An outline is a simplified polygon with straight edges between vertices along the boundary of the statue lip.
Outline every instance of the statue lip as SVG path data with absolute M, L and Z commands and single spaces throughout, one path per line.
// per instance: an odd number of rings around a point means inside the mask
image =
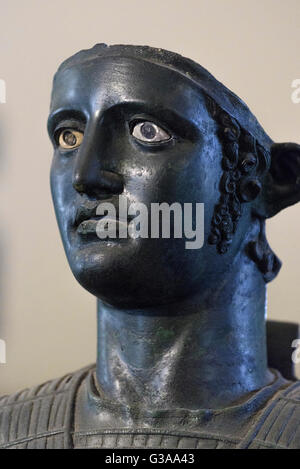
M 97 215 L 97 209 L 102 200 L 95 201 L 85 200 L 77 209 L 75 213 L 74 225 L 77 229 L 78 234 L 84 235 L 93 234 L 96 232 L 96 228 L 98 223 L 100 219 L 108 215 Z M 106 199 L 105 202 L 109 202 L 113 205 L 115 209 L 116 217 L 109 216 L 110 221 L 116 223 L 117 227 L 120 225 L 127 226 L 134 217 L 133 215 L 129 215 L 125 218 L 120 216 L 119 208 L 118 204 L 115 204 L 113 198 L 109 199 Z
M 103 226 L 99 225 L 99 220 L 105 217 L 103 216 L 95 218 L 91 218 L 87 220 L 82 221 L 79 225 L 77 229 L 77 233 L 82 236 L 97 235 L 99 239 L 107 240 L 112 239 L 127 238 L 128 231 L 128 221 L 110 217 L 105 219 L 110 222 L 110 226 L 113 224 L 115 228 L 115 235 L 111 236 L 107 236 L 107 229 Z M 122 230 L 123 232 L 123 236 L 119 235 Z M 102 233 L 103 237 L 99 234 Z
M 99 201 L 85 201 L 85 203 L 81 204 L 77 209 L 75 214 L 74 225 L 77 227 L 84 221 L 91 219 L 96 217 L 96 212 L 97 208 L 100 203 Z

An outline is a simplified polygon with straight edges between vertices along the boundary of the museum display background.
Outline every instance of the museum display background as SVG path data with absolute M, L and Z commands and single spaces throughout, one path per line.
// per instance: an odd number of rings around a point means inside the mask
M 50 3 L 39 0 L 0 0 L 0 51 L 1 56 L 0 79 L 4 79 L 7 87 L 6 104 L 0 104 L 0 254 L 0 338 L 5 339 L 7 348 L 7 365 L 0 364 L 0 395 L 57 377 L 94 361 L 96 356 L 96 300 L 79 286 L 69 270 L 58 232 L 50 195 L 49 176 L 52 148 L 47 136 L 46 127 L 52 78 L 60 62 L 78 50 L 91 47 L 97 42 L 143 44 L 173 50 L 198 62 L 245 101 L 274 141 L 291 141 L 299 143 L 300 104 L 292 103 L 292 81 L 300 77 L 299 51 L 300 41 L 300 0 L 243 0 L 177 0 L 143 2 L 88 0 L 83 3 L 77 0 L 54 0 Z M 281 213 L 267 223 L 267 232 L 271 247 L 283 262 L 281 273 L 268 287 L 268 318 L 300 322 L 299 280 L 300 276 L 300 204 Z

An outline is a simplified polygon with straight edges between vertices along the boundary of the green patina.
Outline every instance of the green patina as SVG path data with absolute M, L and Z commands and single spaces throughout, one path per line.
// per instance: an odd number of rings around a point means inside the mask
M 174 337 L 174 331 L 170 330 L 171 329 L 166 329 L 162 327 L 159 327 L 156 333 L 157 338 L 163 342 L 166 342 L 170 340 Z

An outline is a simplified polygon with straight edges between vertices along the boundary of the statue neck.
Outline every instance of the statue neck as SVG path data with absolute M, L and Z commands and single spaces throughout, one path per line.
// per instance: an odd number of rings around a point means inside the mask
M 143 408 L 221 408 L 243 400 L 249 392 L 259 389 L 271 382 L 272 376 L 267 367 L 265 328 L 265 284 L 254 264 L 241 254 L 241 257 L 224 277 L 224 281 L 192 297 L 172 304 L 151 308 L 128 310 L 112 307 L 98 300 L 98 343 L 97 376 L 98 382 L 103 391 L 118 401 Z

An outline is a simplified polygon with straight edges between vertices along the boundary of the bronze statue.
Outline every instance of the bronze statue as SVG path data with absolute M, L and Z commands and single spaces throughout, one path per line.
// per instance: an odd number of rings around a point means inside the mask
M 293 143 L 274 144 L 243 102 L 199 65 L 172 52 L 148 47 L 98 44 L 71 57 L 60 66 L 54 80 L 48 129 L 55 150 L 51 172 L 51 187 L 58 224 L 71 270 L 80 284 L 98 298 L 98 349 L 97 364 L 34 388 L 0 399 L 0 448 L 300 448 L 300 383 L 292 379 L 291 370 L 273 355 L 267 358 L 266 335 L 266 284 L 276 276 L 281 263 L 269 246 L 265 233 L 265 220 L 300 199 L 300 146 Z M 105 201 L 117 207 L 120 195 L 130 203 L 142 203 L 148 208 L 153 203 L 204 203 L 204 245 L 198 249 L 186 249 L 184 238 L 174 237 L 123 238 L 117 233 L 132 220 L 117 216 L 113 222 L 117 230 L 116 238 L 100 239 L 96 228 L 101 217 L 96 208 Z M 289 327 L 283 324 L 270 329 L 282 336 Z M 272 368 L 274 363 L 284 375 Z M 288 342 L 287 353 L 293 354 Z

